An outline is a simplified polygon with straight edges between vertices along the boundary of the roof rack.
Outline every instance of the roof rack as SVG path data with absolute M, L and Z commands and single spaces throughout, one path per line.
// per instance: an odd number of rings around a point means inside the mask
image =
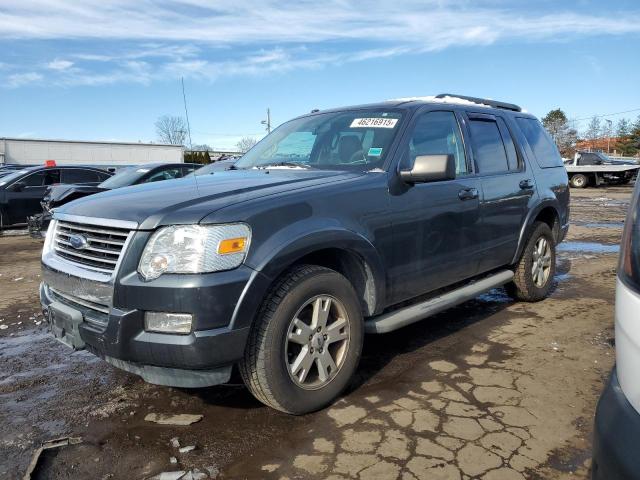
M 479 104 L 487 105 L 495 108 L 499 108 L 512 111 L 521 112 L 522 110 L 520 106 L 510 103 L 493 100 L 461 95 L 452 94 L 446 93 L 436 95 L 435 98 L 442 99 L 446 97 L 451 97 L 460 99 Z

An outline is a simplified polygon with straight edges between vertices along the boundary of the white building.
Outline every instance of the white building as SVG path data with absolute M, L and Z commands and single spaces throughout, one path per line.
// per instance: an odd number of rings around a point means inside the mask
M 53 160 L 59 165 L 81 164 L 107 166 L 116 166 L 163 162 L 170 163 L 183 162 L 183 147 L 178 145 L 139 143 L 103 142 L 6 138 L 0 138 L 0 164 L 42 165 L 48 160 Z

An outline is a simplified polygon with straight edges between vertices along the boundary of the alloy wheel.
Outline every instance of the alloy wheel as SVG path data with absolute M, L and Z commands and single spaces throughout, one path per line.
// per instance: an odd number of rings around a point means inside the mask
M 548 280 L 551 270 L 551 262 L 552 258 L 551 251 L 551 246 L 545 237 L 540 237 L 536 242 L 533 252 L 532 276 L 534 282 L 537 287 L 542 288 Z
M 350 334 L 350 322 L 344 305 L 337 298 L 327 295 L 319 295 L 308 300 L 298 311 L 290 323 L 287 332 L 285 352 L 285 359 L 289 374 L 294 383 L 303 389 L 312 390 L 318 389 L 323 387 L 333 380 L 344 363 L 349 346 Z

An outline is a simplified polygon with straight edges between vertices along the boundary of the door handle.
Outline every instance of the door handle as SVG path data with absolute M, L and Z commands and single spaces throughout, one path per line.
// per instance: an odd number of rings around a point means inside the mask
M 530 179 L 525 179 L 520 181 L 519 185 L 521 189 L 532 189 L 534 186 L 534 184 L 532 180 Z
M 479 193 L 477 189 L 475 188 L 466 188 L 459 191 L 458 196 L 460 200 L 469 200 L 478 198 Z

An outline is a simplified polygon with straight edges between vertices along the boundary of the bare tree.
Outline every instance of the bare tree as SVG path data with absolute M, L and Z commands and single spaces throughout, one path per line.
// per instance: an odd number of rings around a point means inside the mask
M 177 116 L 163 115 L 155 122 L 156 131 L 159 141 L 163 143 L 175 145 L 184 145 L 187 134 L 187 129 L 185 121 L 182 117 Z
M 586 139 L 591 140 L 595 140 L 600 138 L 602 131 L 601 122 L 599 117 L 594 116 L 591 120 L 587 127 L 585 134 Z
M 251 149 L 257 142 L 256 138 L 250 137 L 242 137 L 236 144 L 237 149 L 242 153 L 245 153 Z

